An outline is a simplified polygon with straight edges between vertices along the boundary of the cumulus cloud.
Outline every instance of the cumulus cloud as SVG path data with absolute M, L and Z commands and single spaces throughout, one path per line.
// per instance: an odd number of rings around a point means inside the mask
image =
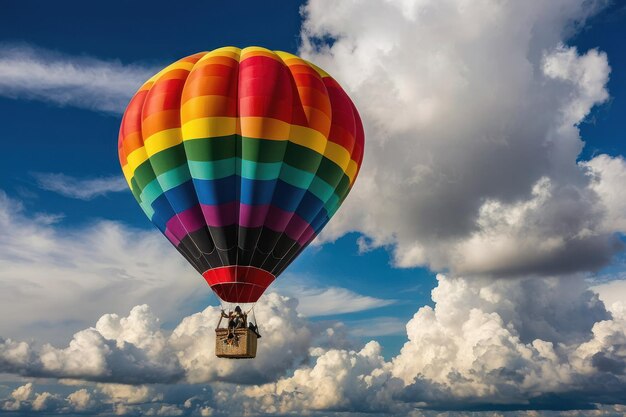
M 315 332 L 296 311 L 297 301 L 270 292 L 254 309 L 263 336 L 254 361 L 231 361 L 218 359 L 214 356 L 215 330 L 220 313 L 220 307 L 208 307 L 203 311 L 184 318 L 171 333 L 164 331 L 159 320 L 147 305 L 135 306 L 126 318 L 114 314 L 106 314 L 99 319 L 94 327 L 77 332 L 66 347 L 59 348 L 46 344 L 39 348 L 9 339 L 0 343 L 0 372 L 14 373 L 26 376 L 58 378 L 124 384 L 167 383 L 186 381 L 193 383 L 221 381 L 249 384 L 267 382 L 275 379 L 291 368 L 298 365 L 308 358 L 309 350 Z M 150 393 L 144 388 L 128 388 L 124 385 L 110 385 L 104 385 L 103 392 L 113 398 L 126 398 L 126 403 L 142 402 Z
M 29 400 L 32 394 L 33 388 L 32 383 L 28 383 L 15 389 L 11 394 L 11 399 L 3 403 L 1 409 L 5 411 L 15 411 L 19 410 L 25 406 L 25 402 Z
M 592 289 L 597 292 L 600 298 L 611 312 L 619 315 L 626 314 L 626 280 L 622 278 L 623 279 L 615 279 L 593 286 Z
M 581 163 L 582 166 L 588 169 L 588 174 L 591 178 L 591 187 L 599 197 L 605 208 L 607 214 L 603 220 L 603 228 L 608 231 L 613 231 L 626 232 L 626 219 L 623 214 L 626 213 L 626 202 L 622 197 L 622 188 L 624 183 L 626 183 L 626 162 L 622 156 L 612 157 L 605 155 L 598 155 L 592 159 Z
M 611 315 L 594 292 L 589 290 L 581 277 L 514 280 L 481 280 L 447 277 L 439 274 L 438 285 L 433 291 L 434 307 L 422 307 L 406 325 L 408 338 L 399 355 L 386 362 L 380 354 L 380 345 L 371 341 L 361 350 L 327 349 L 313 352 L 318 356 L 313 364 L 296 370 L 292 376 L 262 386 L 246 388 L 245 395 L 256 399 L 255 406 L 265 413 L 278 414 L 294 413 L 301 409 L 364 412 L 385 412 L 397 415 L 407 415 L 416 407 L 427 409 L 522 409 L 589 408 L 594 403 L 619 404 L 623 402 L 622 394 L 626 381 L 624 374 L 626 355 L 623 347 L 626 334 L 626 316 Z
M 96 197 L 105 195 L 109 193 L 119 192 L 128 190 L 128 185 L 121 175 L 88 179 L 83 179 L 70 176 L 60 173 L 33 173 L 34 176 L 40 188 L 57 193 L 66 197 L 84 200 L 90 200 Z
M 582 52 L 565 44 L 568 36 L 606 3 L 602 1 L 505 2 L 485 1 L 469 4 L 462 0 L 447 0 L 438 2 L 365 0 L 336 4 L 329 0 L 312 0 L 304 7 L 301 53 L 330 72 L 345 86 L 363 116 L 368 144 L 360 177 L 344 207 L 329 224 L 320 241 L 334 239 L 354 229 L 365 234 L 359 243 L 363 250 L 381 246 L 393 247 L 395 265 L 402 267 L 424 265 L 458 274 L 504 276 L 530 274 L 544 275 L 596 269 L 608 262 L 622 247 L 607 224 L 624 221 L 623 213 L 608 212 L 598 197 L 598 187 L 588 175 L 586 164 L 576 164 L 583 144 L 577 127 L 596 105 L 604 103 L 609 97 L 606 87 L 610 71 L 607 54 L 594 49 Z M 595 171 L 612 159 L 595 158 Z M 610 222 L 605 219 L 613 214 L 618 217 Z
M 5 343 L 0 352 L 2 371 L 24 375 L 75 379 L 72 385 L 96 381 L 96 394 L 79 390 L 70 396 L 35 394 L 31 384 L 18 388 L 2 406 L 6 409 L 58 409 L 62 407 L 109 407 L 117 413 L 174 413 L 209 415 L 299 415 L 304 410 L 327 413 L 360 412 L 411 416 L 412 410 L 581 409 L 622 404 L 626 380 L 626 309 L 608 310 L 582 276 L 505 280 L 437 276 L 438 286 L 432 292 L 434 307 L 422 306 L 405 326 L 407 339 L 398 355 L 385 360 L 379 342 L 371 341 L 357 348 L 345 345 L 340 327 L 320 327 L 297 313 L 297 301 L 271 293 L 255 310 L 263 334 L 255 361 L 225 361 L 213 357 L 214 329 L 219 312 L 215 306 L 185 318 L 170 332 L 164 330 L 148 306 L 136 306 L 126 318 L 111 314 L 103 316 L 94 327 L 77 333 L 66 348 L 25 346 L 29 354 L 15 355 L 16 342 Z M 181 384 L 162 385 L 175 381 Z
M 121 113 L 134 93 L 142 83 L 155 73 L 156 69 L 135 65 L 125 65 L 117 61 L 108 61 L 80 56 L 69 56 L 38 48 L 22 45 L 6 45 L 0 45 L 0 96 L 12 98 L 22 98 L 45 101 L 64 106 L 71 106 L 112 113 Z
M 85 411 L 94 407 L 95 403 L 90 392 L 83 388 L 72 393 L 67 396 L 67 400 L 69 404 L 74 411 L 80 412 Z

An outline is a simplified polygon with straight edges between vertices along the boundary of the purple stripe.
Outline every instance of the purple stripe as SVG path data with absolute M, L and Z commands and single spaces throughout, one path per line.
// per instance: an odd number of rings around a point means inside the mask
M 206 222 L 206 225 L 214 227 L 218 227 L 230 225 L 237 223 L 238 213 L 237 209 L 238 207 L 238 202 L 232 202 L 220 205 L 206 205 L 202 204 L 201 207 L 202 213 Z
M 174 246 L 178 246 L 180 242 L 180 238 L 179 240 L 176 236 L 175 237 L 169 229 L 166 229 L 164 233 L 165 235 L 168 239 Z
M 264 226 L 276 232 L 283 232 L 290 238 L 302 245 L 306 243 L 315 233 L 314 229 L 303 219 L 295 213 L 286 211 L 271 205 L 254 206 L 233 202 L 221 205 L 205 205 L 195 206 L 171 218 L 166 225 L 166 236 L 176 245 L 189 233 L 198 230 L 206 225 L 214 227 L 221 227 L 239 223 L 240 227 L 253 228 Z
M 166 223 L 166 231 L 169 230 L 171 234 L 180 240 L 182 240 L 188 233 L 196 231 L 205 226 L 205 221 L 199 206 L 195 206 L 174 216 Z
M 243 204 L 239 204 L 239 225 L 243 227 L 253 228 L 263 226 L 266 222 L 266 218 L 270 209 L 269 205 L 254 206 Z M 278 232 L 283 229 L 277 229 Z

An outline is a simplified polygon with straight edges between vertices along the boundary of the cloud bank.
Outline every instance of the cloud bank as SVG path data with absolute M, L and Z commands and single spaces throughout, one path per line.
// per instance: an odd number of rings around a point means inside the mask
M 360 412 L 409 416 L 414 409 L 428 410 L 482 410 L 583 409 L 623 404 L 626 385 L 626 310 L 622 303 L 614 303 L 609 311 L 581 277 L 505 280 L 452 278 L 439 274 L 437 287 L 432 292 L 434 307 L 420 307 L 406 326 L 407 339 L 398 355 L 385 360 L 378 342 L 370 341 L 356 349 L 342 347 L 344 334 L 333 334 L 298 315 L 297 301 L 271 293 L 258 303 L 256 313 L 263 333 L 255 361 L 228 361 L 213 357 L 214 329 L 220 309 L 212 307 L 182 319 L 172 331 L 165 330 L 148 306 L 135 306 L 125 318 L 112 313 L 102 316 L 93 327 L 77 332 L 65 347 L 37 346 L 8 339 L 0 341 L 0 371 L 24 376 L 69 379 L 77 389 L 70 398 L 75 407 L 105 407 L 120 414 L 174 407 L 189 416 L 210 408 L 215 415 L 299 415 L 304 411 L 325 413 Z M 7 410 L 25 409 L 48 410 L 68 406 L 69 398 L 54 392 L 33 397 L 31 384 L 15 389 L 0 406 Z
M 47 213 L 29 213 L 22 202 L 12 198 L 0 189 L 0 229 L 5 230 L 0 236 L 0 336 L 16 338 L 30 338 L 35 333 L 43 341 L 63 342 L 74 332 L 94 322 L 106 311 L 122 313 L 141 302 L 154 306 L 154 313 L 169 324 L 211 302 L 218 303 L 202 279 L 158 232 L 136 229 L 121 223 L 101 220 L 77 227 L 70 227 L 57 223 L 61 216 Z M 290 280 L 298 289 L 304 307 L 302 311 L 309 316 L 324 315 L 367 310 L 387 305 L 394 301 L 362 295 L 341 287 L 319 288 L 301 287 L 298 276 L 291 276 Z M 320 307 L 321 298 L 333 302 Z M 88 331 L 83 337 L 98 337 Z
M 601 154 L 590 161 L 576 162 L 584 145 L 578 127 L 592 110 L 610 98 L 606 86 L 611 71 L 606 54 L 596 49 L 582 52 L 565 44 L 568 36 L 605 5 L 604 1 L 503 2 L 450 0 L 438 1 L 404 1 L 362 0 L 337 4 L 329 0 L 311 0 L 304 9 L 301 53 L 327 70 L 345 86 L 362 114 L 369 144 L 360 177 L 345 205 L 325 230 L 323 239 L 332 240 L 351 230 L 366 234 L 360 241 L 362 250 L 383 246 L 391 246 L 396 267 L 426 266 L 463 275 L 520 276 L 530 274 L 547 275 L 599 269 L 623 248 L 614 233 L 624 231 L 623 193 L 614 194 L 616 183 L 607 175 L 623 175 L 622 161 Z
M 2 336 L 30 338 L 34 333 L 44 340 L 61 341 L 77 330 L 94 322 L 106 311 L 119 312 L 127 311 L 139 302 L 154 305 L 157 313 L 166 321 L 181 318 L 179 310 L 186 303 L 199 303 L 210 296 L 209 288 L 205 291 L 195 272 L 158 232 L 135 229 L 113 221 L 98 221 L 79 227 L 69 227 L 55 223 L 56 215 L 29 213 L 21 202 L 11 198 L 0 189 L 0 228 L 4 231 L 0 237 L 0 325 Z

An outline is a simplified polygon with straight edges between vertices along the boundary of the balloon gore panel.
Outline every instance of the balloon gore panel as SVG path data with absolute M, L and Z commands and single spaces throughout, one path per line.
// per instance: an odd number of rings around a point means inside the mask
M 321 69 L 293 54 L 256 47 L 243 48 L 226 47 L 185 57 L 165 68 L 145 83 L 130 101 L 121 124 L 118 145 L 121 166 L 132 193 L 146 215 L 208 283 L 222 300 L 230 302 L 255 302 L 273 281 L 317 235 L 340 206 L 354 183 L 363 158 L 364 136 L 361 120 L 352 102 L 337 82 Z

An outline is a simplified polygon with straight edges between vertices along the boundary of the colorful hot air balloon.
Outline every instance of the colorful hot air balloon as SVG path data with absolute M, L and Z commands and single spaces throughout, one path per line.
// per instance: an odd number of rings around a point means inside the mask
M 169 65 L 145 83 L 132 98 L 122 120 L 118 144 L 121 166 L 134 196 L 147 216 L 204 278 L 222 300 L 235 303 L 256 302 L 270 284 L 317 235 L 339 207 L 356 179 L 363 157 L 364 135 L 361 120 L 352 102 L 337 82 L 321 69 L 295 55 L 256 47 L 240 48 L 226 47 L 189 56 Z

